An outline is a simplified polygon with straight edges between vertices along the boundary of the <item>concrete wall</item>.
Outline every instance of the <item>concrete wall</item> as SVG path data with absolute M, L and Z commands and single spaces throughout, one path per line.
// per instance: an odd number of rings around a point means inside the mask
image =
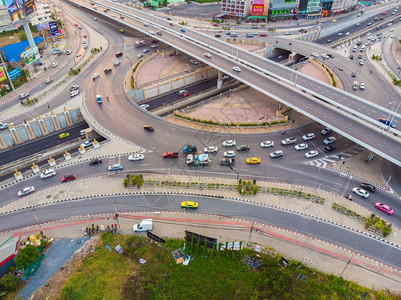
M 182 87 L 183 85 L 184 87 L 184 79 L 182 78 L 177 78 L 177 79 L 172 81 L 172 89 L 177 89 Z
M 146 90 L 144 90 L 144 95 L 145 99 L 155 97 L 158 95 L 158 88 L 156 87 L 152 87 L 154 88 L 150 88 Z

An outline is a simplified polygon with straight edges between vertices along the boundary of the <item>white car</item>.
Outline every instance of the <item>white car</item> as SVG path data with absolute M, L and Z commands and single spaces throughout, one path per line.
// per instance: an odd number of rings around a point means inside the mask
M 369 197 L 369 193 L 366 190 L 359 188 L 356 187 L 352 189 L 353 192 L 358 195 L 362 197 L 367 198 Z
M 35 190 L 34 186 L 29 186 L 31 187 L 26 187 L 18 192 L 18 196 L 20 196 L 20 197 L 31 193 L 35 191 Z
M 279 150 L 272 152 L 269 154 L 271 158 L 274 158 L 283 156 L 283 152 L 282 150 Z
M 65 53 L 67 55 L 69 55 L 73 52 L 71 50 L 67 50 Z
M 349 36 L 350 34 L 350 32 L 346 32 L 345 35 L 345 36 Z
M 148 104 L 144 104 L 140 105 L 140 107 L 146 110 L 149 106 Z
M 331 132 L 331 129 L 327 128 L 325 128 L 320 132 L 324 135 L 325 135 Z
M 360 86 L 360 90 L 365 90 L 366 86 L 365 83 L 361 83 Z
M 56 175 L 56 173 L 54 169 L 48 169 L 44 171 L 40 174 L 40 178 L 43 179 L 51 177 Z
M 135 155 L 130 155 L 128 158 L 129 161 L 135 161 L 142 160 L 144 159 L 144 155 L 142 154 L 133 154 Z
M 225 147 L 229 147 L 234 146 L 236 145 L 236 141 L 234 140 L 227 140 L 225 141 L 224 141 L 222 145 Z
M 141 52 L 140 55 L 139 53 L 137 57 L 140 58 L 144 56 L 143 52 L 142 54 Z
M 205 57 L 210 58 L 212 57 L 210 53 L 205 53 Z
M 298 150 L 303 150 L 308 149 L 308 144 L 306 143 L 303 143 L 295 145 L 295 150 L 300 151 Z
M 336 139 L 334 136 L 331 136 L 327 138 L 322 142 L 325 144 L 329 144 L 333 143 Z
M 240 72 L 242 70 L 238 67 L 236 66 L 232 68 L 234 69 L 233 70 L 237 72 Z
M 198 61 L 192 59 L 190 60 L 192 64 L 197 65 L 198 63 Z
M 53 62 L 51 65 L 52 68 L 54 68 L 58 66 L 60 64 L 57 62 Z
M 120 64 L 122 62 L 120 60 L 116 60 L 113 64 L 115 65 L 113 66 L 116 66 Z
M 217 152 L 218 148 L 215 146 L 207 146 L 209 147 L 205 147 L 204 150 L 205 153 L 210 153 Z
M 0 130 L 3 130 L 9 128 L 9 123 L 1 123 L 0 121 Z
M 224 152 L 223 156 L 226 157 L 235 157 L 235 151 L 228 151 Z
M 309 158 L 313 157 L 318 156 L 318 151 L 316 150 L 312 150 L 310 151 L 306 153 L 305 152 L 305 157 L 308 158 Z
M 94 79 L 100 76 L 100 74 L 98 73 L 94 73 L 96 74 L 93 74 L 92 78 Z
M 394 38 L 395 36 L 393 33 L 390 37 L 390 38 Z
M 22 93 L 24 94 L 20 94 L 19 97 L 21 99 L 23 99 L 29 96 L 29 93 Z
M 52 79 L 51 77 L 47 79 L 45 83 L 47 84 L 52 82 L 53 81 L 53 77 Z
M 151 51 L 147 48 L 146 47 L 143 51 L 143 53 L 146 53 Z
M 326 54 L 322 54 L 321 56 L 326 59 L 329 59 L 329 56 Z
M 153 44 L 152 43 L 151 48 L 157 48 L 158 46 L 158 44 Z
M 71 91 L 70 94 L 71 97 L 77 96 L 80 92 L 79 90 L 73 90 L 75 91 Z
M 84 49 L 88 48 L 88 46 L 89 45 L 85 44 L 83 46 Z
M 305 141 L 310 140 L 314 138 L 315 138 L 315 137 L 314 133 L 309 133 L 307 134 L 302 136 L 302 139 Z
M 391 27 L 390 32 L 394 32 L 394 28 L 392 28 Z
M 143 25 L 146 27 L 150 26 L 149 25 L 149 23 L 144 23 Z
M 264 141 L 260 143 L 260 146 L 263 148 L 269 147 L 273 147 L 274 146 L 274 142 L 272 141 Z
M 149 31 L 150 36 L 151 35 L 154 35 L 156 33 L 153 31 Z
M 223 75 L 222 78 L 224 80 L 231 78 L 227 75 Z
M 79 146 L 83 146 L 81 147 L 85 148 L 89 147 L 93 145 L 93 140 L 88 140 L 86 141 Z

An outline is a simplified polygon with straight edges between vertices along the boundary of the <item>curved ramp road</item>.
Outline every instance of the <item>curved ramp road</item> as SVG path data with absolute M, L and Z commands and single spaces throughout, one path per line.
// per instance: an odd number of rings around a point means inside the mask
M 120 214 L 126 212 L 169 211 L 182 211 L 180 205 L 181 201 L 195 201 L 199 203 L 199 207 L 195 212 L 235 217 L 279 227 L 314 237 L 339 246 L 350 249 L 357 248 L 357 252 L 396 268 L 401 268 L 401 249 L 388 243 L 340 226 L 304 215 L 262 205 L 253 204 L 241 201 L 211 197 L 184 195 L 150 194 L 152 195 L 131 195 L 115 196 L 66 202 L 45 206 L 40 206 L 32 208 L 1 215 L 2 221 L 0 225 L 0 231 L 5 231 L 26 226 L 37 225 L 35 217 L 42 223 L 73 217 L 79 217 L 97 214 L 115 213 L 114 204 L 115 200 L 117 210 Z

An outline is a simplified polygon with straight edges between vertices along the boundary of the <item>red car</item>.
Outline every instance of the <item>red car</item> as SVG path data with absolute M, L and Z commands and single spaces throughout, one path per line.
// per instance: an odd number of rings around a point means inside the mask
M 61 178 L 61 181 L 64 182 L 65 182 L 76 179 L 76 178 L 75 174 L 69 174 L 71 175 L 66 175 Z
M 391 215 L 395 212 L 394 211 L 391 207 L 386 204 L 378 202 L 376 203 L 375 204 L 375 208 L 376 208 L 384 212 L 389 215 Z
M 170 26 L 174 26 L 174 24 L 172 23 L 170 23 Z
M 190 93 L 184 93 L 183 95 L 184 99 L 185 97 L 189 97 L 190 95 Z
M 382 12 L 382 15 L 386 15 L 386 12 Z
M 268 35 L 264 33 L 262 33 L 258 35 L 261 37 L 264 37 Z
M 216 23 L 213 24 L 214 27 L 218 27 L 219 25 Z
M 76 26 L 78 26 L 78 24 L 76 23 L 73 24 Z

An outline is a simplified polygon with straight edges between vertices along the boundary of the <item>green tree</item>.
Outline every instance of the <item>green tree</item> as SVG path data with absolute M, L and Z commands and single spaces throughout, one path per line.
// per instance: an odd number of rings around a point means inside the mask
M 0 290 L 2 291 L 6 291 L 11 292 L 16 291 L 19 286 L 21 282 L 19 278 L 14 275 L 12 272 L 9 273 L 0 278 Z
M 21 69 L 21 76 L 24 82 L 27 82 L 29 77 L 30 80 L 31 76 L 29 70 L 23 69 L 21 67 L 20 71 Z
M 168 5 L 168 1 L 167 0 L 163 0 L 163 6 L 167 6 Z
M 26 33 L 23 31 L 19 33 L 20 42 L 21 41 L 26 41 L 27 39 Z
M 27 244 L 25 248 L 21 249 L 20 254 L 16 259 L 17 268 L 19 269 L 23 269 L 27 268 L 30 262 L 35 263 L 40 256 L 41 252 L 39 248 L 35 246 Z

